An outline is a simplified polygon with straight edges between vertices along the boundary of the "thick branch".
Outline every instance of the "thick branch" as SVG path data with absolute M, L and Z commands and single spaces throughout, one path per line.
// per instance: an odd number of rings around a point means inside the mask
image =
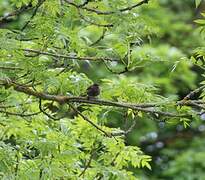
M 178 115 L 180 114 L 176 114 L 169 112 L 165 112 L 154 109 L 153 107 L 159 106 L 159 104 L 153 104 L 155 103 L 149 104 L 151 103 L 145 104 L 136 104 L 120 102 L 116 102 L 104 100 L 94 99 L 89 99 L 86 97 L 75 97 L 56 95 L 52 95 L 41 92 L 35 91 L 28 87 L 11 82 L 13 81 L 2 79 L 0 79 L 3 83 L 1 84 L 7 87 L 13 87 L 15 91 L 22 92 L 28 95 L 31 95 L 40 99 L 47 100 L 55 101 L 61 104 L 69 103 L 74 102 L 80 103 L 95 104 L 101 106 L 108 106 L 117 107 L 135 110 L 153 114 L 157 114 L 172 117 L 189 117 L 189 115 L 184 114 Z

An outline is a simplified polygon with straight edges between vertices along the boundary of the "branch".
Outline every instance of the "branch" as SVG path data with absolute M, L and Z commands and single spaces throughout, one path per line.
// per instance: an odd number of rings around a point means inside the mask
M 108 64 L 104 61 L 104 64 L 107 70 L 114 74 L 121 74 L 125 73 L 129 71 L 126 65 L 124 68 L 124 69 L 118 72 L 119 71 L 113 71 L 112 68 L 110 68 Z
M 22 68 L 18 67 L 10 67 L 0 66 L 0 69 L 5 70 L 24 70 Z
M 78 177 L 80 177 L 85 174 L 86 171 L 90 165 L 93 157 L 94 155 L 93 151 L 90 155 L 89 159 L 86 165 L 83 170 L 79 175 Z
M 45 111 L 42 107 L 42 101 L 43 100 L 39 99 L 39 106 L 40 112 L 41 112 L 51 119 L 56 120 L 54 121 L 59 120 L 62 118 L 58 118 L 54 117 Z
M 188 100 L 196 94 L 201 91 L 205 88 L 205 85 L 202 86 L 192 91 L 187 95 L 185 96 L 183 100 L 186 100 L 184 101 Z
M 85 0 L 84 3 L 80 4 L 79 7 L 82 7 L 88 4 L 90 0 Z
M 108 133 L 102 129 L 97 125 L 94 123 L 89 119 L 85 116 L 72 105 L 70 104 L 68 105 L 78 114 L 86 121 L 94 127 L 100 131 L 108 137 L 112 137 L 111 134 Z
M 86 60 L 91 61 L 118 61 L 120 60 L 104 57 L 81 57 L 66 55 L 59 54 L 47 52 L 39 51 L 41 50 L 27 49 L 19 49 L 27 52 L 28 52 L 40 54 L 51 56 L 58 58 L 63 58 L 72 59 L 86 61 Z
M 113 137 L 114 136 L 119 136 L 126 135 L 131 132 L 134 128 L 136 124 L 136 122 L 134 119 L 133 122 L 130 127 L 126 130 L 124 131 L 122 130 L 118 132 L 113 132 L 111 133 Z
M 184 106 L 184 105 L 189 106 L 191 106 L 199 108 L 205 110 L 205 105 L 204 107 L 205 103 L 205 102 L 203 102 L 196 100 L 186 100 L 188 101 L 183 100 L 178 102 L 177 101 L 177 105 Z
M 41 113 L 41 111 L 29 114 L 15 113 L 6 111 L 0 110 L 0 113 L 4 113 L 8 115 L 18 116 L 23 117 L 33 116 L 37 115 Z
M 92 159 L 94 159 L 94 155 L 104 147 L 102 146 L 99 147 L 95 149 L 94 150 L 94 146 L 91 150 L 91 151 L 89 159 L 83 170 L 78 176 L 79 177 L 80 177 L 85 174 L 86 170 L 88 169 L 91 164 Z
M 99 43 L 104 37 L 107 30 L 108 29 L 104 28 L 101 36 L 94 42 L 89 46 L 93 46 Z
M 141 111 L 146 113 L 157 114 L 170 117 L 190 117 L 190 115 L 184 114 L 177 114 L 169 112 L 165 112 L 157 110 L 154 109 L 154 107 L 160 106 L 160 104 L 152 103 L 136 104 L 120 102 L 116 102 L 104 100 L 93 99 L 89 99 L 86 97 L 76 97 L 68 96 L 56 95 L 52 95 L 41 92 L 35 91 L 28 87 L 22 85 L 22 86 L 11 81 L 12 80 L 4 79 L 0 79 L 1 82 L 3 82 L 1 85 L 8 87 L 13 87 L 15 91 L 22 92 L 28 95 L 31 95 L 40 99 L 47 100 L 49 100 L 57 102 L 61 104 L 69 103 L 74 102 L 80 103 L 95 104 L 99 106 L 108 106 L 117 107 L 135 110 L 137 111 Z
M 21 31 L 23 31 L 31 21 L 33 19 L 41 5 L 43 4 L 45 0 L 39 0 L 37 5 L 36 6 L 32 15 L 30 18 L 25 24 L 22 28 Z
M 16 10 L 2 17 L 0 17 L 0 23 L 2 23 L 6 21 L 8 21 L 9 18 L 15 16 L 17 16 L 28 10 L 32 9 L 33 7 L 32 8 L 31 4 L 26 5 L 28 6 L 24 6 L 19 9 Z
M 93 25 L 100 27 L 105 27 L 110 28 L 108 27 L 113 27 L 113 24 L 99 24 L 93 21 L 88 19 L 84 16 L 83 15 L 80 11 L 80 9 L 78 12 L 81 19 L 82 19 L 86 22 Z
M 86 10 L 86 11 L 95 13 L 99 15 L 110 15 L 118 12 L 122 12 L 129 11 L 144 4 L 148 4 L 149 0 L 143 0 L 140 2 L 128 7 L 120 9 L 118 9 L 115 11 L 102 11 L 91 8 L 89 8 L 85 6 L 81 6 L 74 3 L 70 0 L 65 0 L 67 3 L 79 9 L 80 8 Z
M 26 104 L 25 102 L 24 104 L 12 105 L 0 105 L 0 108 L 4 109 L 17 107 L 18 106 L 22 106 Z M 27 102 L 27 104 L 28 104 L 28 103 Z

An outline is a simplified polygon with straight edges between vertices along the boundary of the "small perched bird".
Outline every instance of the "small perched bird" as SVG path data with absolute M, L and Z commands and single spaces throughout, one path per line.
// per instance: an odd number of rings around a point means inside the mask
M 100 89 L 98 84 L 94 83 L 94 84 L 88 87 L 86 92 L 87 92 L 88 99 L 90 97 L 95 97 L 99 95 L 100 93 Z

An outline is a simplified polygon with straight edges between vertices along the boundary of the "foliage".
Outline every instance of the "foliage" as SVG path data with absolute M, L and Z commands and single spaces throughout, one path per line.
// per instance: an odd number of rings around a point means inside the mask
M 198 178 L 203 175 L 203 168 L 204 164 L 201 160 L 204 156 L 203 150 L 204 146 L 200 143 L 200 136 L 188 144 L 183 144 L 179 138 L 173 146 L 177 149 L 171 147 L 169 140 L 180 133 L 184 135 L 187 131 L 193 136 L 192 132 L 202 126 L 204 103 L 204 84 L 199 68 L 204 69 L 204 43 L 201 39 L 204 35 L 204 13 L 200 19 L 194 21 L 202 26 L 196 31 L 192 25 L 195 7 L 199 8 L 203 5 L 202 1 L 188 2 L 141 0 L 136 1 L 114 0 L 93 1 L 85 0 L 64 1 L 52 0 L 2 0 L 0 4 L 0 125 L 0 179 L 137 179 L 141 177 L 148 178 L 172 178 L 178 175 L 179 179 Z M 86 97 L 86 89 L 93 83 L 100 84 L 101 94 L 97 97 Z M 194 172 L 193 166 L 200 164 L 199 175 L 188 176 Z M 184 168 L 182 164 L 191 162 L 192 166 Z M 200 153 L 195 146 L 195 142 L 201 146 Z M 187 152 L 178 151 L 182 147 Z M 202 81 L 202 86 L 197 85 Z M 204 130 L 199 130 L 202 135 Z M 163 168 L 164 172 L 160 173 Z

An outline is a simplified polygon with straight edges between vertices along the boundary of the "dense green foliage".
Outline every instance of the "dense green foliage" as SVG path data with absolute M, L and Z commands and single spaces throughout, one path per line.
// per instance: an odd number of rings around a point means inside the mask
M 199 179 L 205 176 L 204 170 L 205 145 L 203 141 L 205 126 L 203 125 L 205 104 L 204 99 L 204 79 L 205 51 L 204 44 L 205 26 L 204 14 L 200 14 L 204 8 L 204 2 L 199 0 L 194 1 L 190 0 L 178 1 L 170 0 L 79 0 L 3 0 L 0 3 L 0 179 L 89 179 L 173 179 Z M 100 84 L 101 94 L 96 98 L 86 96 L 86 89 L 93 83 Z

